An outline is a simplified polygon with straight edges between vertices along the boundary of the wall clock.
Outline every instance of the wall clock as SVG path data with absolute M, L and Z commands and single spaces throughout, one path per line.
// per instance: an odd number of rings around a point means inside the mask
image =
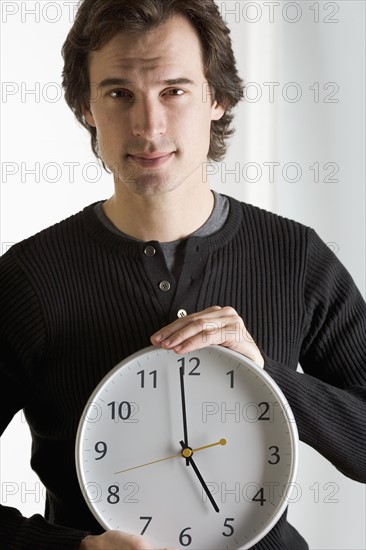
M 118 529 L 146 536 L 154 548 L 169 546 L 194 549 L 248 549 L 258 542 L 275 524 L 285 510 L 297 470 L 298 440 L 296 425 L 287 401 L 278 386 L 265 371 L 240 354 L 219 346 L 212 346 L 183 355 L 152 346 L 136 353 L 120 363 L 105 376 L 89 399 L 79 424 L 76 443 L 76 467 L 81 490 L 90 509 L 104 529 Z

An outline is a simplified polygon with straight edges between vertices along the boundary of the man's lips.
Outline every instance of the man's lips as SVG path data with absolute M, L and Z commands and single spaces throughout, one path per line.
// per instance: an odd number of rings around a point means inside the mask
M 128 157 L 138 164 L 143 167 L 149 167 L 151 168 L 160 166 L 169 160 L 174 154 L 174 152 L 166 153 L 168 152 L 156 152 L 152 153 L 143 153 L 129 154 Z

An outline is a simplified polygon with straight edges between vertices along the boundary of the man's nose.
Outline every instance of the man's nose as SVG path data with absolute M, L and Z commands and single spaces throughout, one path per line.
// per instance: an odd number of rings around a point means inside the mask
M 166 130 L 166 123 L 164 109 L 158 99 L 139 99 L 135 104 L 132 110 L 131 117 L 132 115 L 132 131 L 135 136 L 142 137 L 146 139 L 155 139 L 165 134 Z

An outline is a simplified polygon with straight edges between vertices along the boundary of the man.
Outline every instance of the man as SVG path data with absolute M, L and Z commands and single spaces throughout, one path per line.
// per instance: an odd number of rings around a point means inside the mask
M 231 109 L 242 96 L 242 85 L 237 73 L 227 30 L 212 0 L 134 0 L 84 0 L 64 47 L 64 83 L 67 102 L 91 134 L 93 150 L 114 176 L 115 190 L 113 196 L 15 246 L 1 260 L 1 424 L 2 431 L 16 411 L 24 407 L 33 437 L 32 465 L 47 488 L 46 519 L 37 515 L 25 520 L 15 509 L 3 507 L 1 514 L 1 542 L 5 548 L 92 549 L 150 549 L 144 538 L 114 531 L 103 533 L 83 500 L 76 478 L 73 453 L 78 422 L 88 397 L 101 378 L 120 360 L 151 343 L 182 353 L 215 343 L 238 351 L 266 369 L 281 386 L 293 410 L 301 439 L 316 448 L 345 474 L 360 481 L 365 481 L 363 415 L 365 411 L 366 307 L 349 274 L 310 228 L 211 192 L 202 175 L 202 164 L 209 158 L 219 160 L 225 152 L 225 138 L 230 135 Z M 304 539 L 286 522 L 286 513 L 255 549 L 308 548 Z M 299 359 L 306 374 L 295 372 Z

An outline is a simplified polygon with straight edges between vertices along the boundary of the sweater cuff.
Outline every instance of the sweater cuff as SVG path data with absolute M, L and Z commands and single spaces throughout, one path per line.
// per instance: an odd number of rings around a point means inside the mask
M 15 543 L 11 550 L 29 550 L 30 547 L 35 550 L 78 550 L 83 539 L 93 533 L 85 531 L 78 530 L 47 522 L 42 516 L 37 514 L 28 519 L 23 522 L 21 527 L 16 532 Z

